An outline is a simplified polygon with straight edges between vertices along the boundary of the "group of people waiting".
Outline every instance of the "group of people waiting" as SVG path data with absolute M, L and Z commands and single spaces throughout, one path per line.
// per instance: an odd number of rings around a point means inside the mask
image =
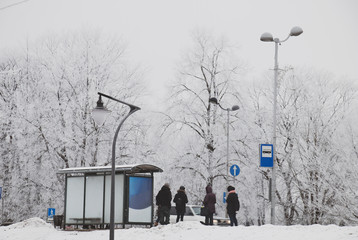
M 170 213 L 172 196 L 169 184 L 167 183 L 162 186 L 156 197 L 156 204 L 158 207 L 157 213 L 158 217 L 154 223 L 155 227 L 159 223 L 163 225 L 169 224 L 170 220 Z M 227 213 L 230 219 L 230 226 L 237 226 L 238 224 L 236 217 L 236 212 L 239 211 L 240 205 L 239 199 L 234 187 L 232 186 L 227 186 L 228 195 L 226 199 L 227 207 Z M 203 203 L 204 207 L 206 211 L 205 216 L 205 222 L 201 222 L 206 225 L 213 225 L 213 216 L 215 212 L 216 196 L 212 190 L 212 188 L 209 184 L 206 188 L 206 194 Z M 175 207 L 177 215 L 176 222 L 183 221 L 186 209 L 186 205 L 188 201 L 184 186 L 180 186 L 175 195 L 173 201 L 175 203 Z
M 155 222 L 154 224 L 155 226 L 159 223 L 163 225 L 169 224 L 170 220 L 170 213 L 172 196 L 169 185 L 168 183 L 167 183 L 163 185 L 161 189 L 158 193 L 156 197 L 156 204 L 158 207 L 158 217 Z M 177 218 L 176 222 L 180 221 L 179 220 L 183 221 L 184 216 L 186 208 L 186 203 L 188 203 L 188 199 L 186 194 L 185 191 L 185 187 L 181 186 L 177 192 L 175 196 L 173 201 L 176 205 Z

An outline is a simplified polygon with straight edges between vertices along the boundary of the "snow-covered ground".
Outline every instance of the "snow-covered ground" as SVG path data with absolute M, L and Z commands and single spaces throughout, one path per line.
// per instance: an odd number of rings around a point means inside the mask
M 257 226 L 246 227 L 242 226 L 234 227 L 228 227 L 206 226 L 196 222 L 179 222 L 181 223 L 149 228 L 139 228 L 121 229 L 115 231 L 115 239 L 138 240 L 194 240 L 209 240 L 228 239 L 251 240 L 340 240 L 358 240 L 358 227 L 340 227 L 335 225 L 323 226 L 319 225 L 307 226 L 277 226 L 267 225 L 259 227 Z M 47 223 L 39 218 L 32 218 L 25 221 L 4 227 L 0 227 L 0 240 L 97 240 L 108 239 L 109 231 L 107 230 L 88 231 L 84 232 L 74 231 L 66 231 L 55 229 L 52 225 Z

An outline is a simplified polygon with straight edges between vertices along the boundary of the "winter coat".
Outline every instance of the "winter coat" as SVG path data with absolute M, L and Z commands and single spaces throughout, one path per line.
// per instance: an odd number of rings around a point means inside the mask
M 207 207 L 210 213 L 215 213 L 216 196 L 212 191 L 212 187 L 211 186 L 207 186 L 206 189 L 206 193 L 207 193 L 205 197 L 203 202 L 205 207 Z
M 238 211 L 240 207 L 240 203 L 238 199 L 238 195 L 235 192 L 235 190 L 231 190 L 233 191 L 230 191 L 226 200 L 227 204 L 227 213 L 230 214 L 236 213 L 236 211 Z
M 170 189 L 170 188 L 165 185 L 164 185 L 158 193 L 156 197 L 156 205 L 161 206 L 167 206 L 169 209 L 171 206 L 172 195 Z
M 178 190 L 178 191 L 174 198 L 173 202 L 176 203 L 176 209 L 177 213 L 185 213 L 186 205 L 187 202 L 188 204 L 187 194 L 186 196 L 185 190 Z

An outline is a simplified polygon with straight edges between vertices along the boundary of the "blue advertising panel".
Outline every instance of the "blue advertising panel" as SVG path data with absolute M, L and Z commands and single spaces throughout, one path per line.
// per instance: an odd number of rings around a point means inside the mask
M 152 183 L 153 179 L 148 177 L 135 177 L 131 176 L 129 179 L 129 211 L 128 220 L 129 222 L 148 223 L 152 222 L 152 187 Z
M 260 167 L 273 167 L 273 155 L 274 151 L 273 146 L 272 144 L 260 144 Z

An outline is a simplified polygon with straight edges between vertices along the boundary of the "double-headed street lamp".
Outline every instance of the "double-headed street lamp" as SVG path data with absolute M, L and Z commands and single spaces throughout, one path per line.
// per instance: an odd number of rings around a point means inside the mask
M 274 161 L 273 162 L 272 177 L 271 194 L 270 192 L 271 198 L 271 224 L 275 224 L 275 207 L 276 201 L 275 197 L 276 187 L 276 166 L 275 162 L 276 156 L 276 128 L 277 122 L 276 118 L 277 112 L 277 89 L 278 67 L 278 45 L 286 41 L 292 36 L 298 36 L 303 32 L 302 28 L 296 26 L 291 29 L 290 33 L 286 39 L 282 40 L 282 41 L 277 38 L 273 38 L 272 34 L 267 32 L 262 34 L 260 38 L 261 41 L 266 42 L 274 42 L 275 44 L 274 69 L 274 97 L 273 120 L 273 136 L 272 140 L 273 148 L 273 157 Z
M 218 101 L 217 98 L 214 97 L 209 99 L 209 102 L 217 105 L 222 109 L 226 111 L 227 111 L 227 155 L 226 172 L 226 178 L 227 186 L 228 186 L 229 168 L 229 120 L 230 114 L 228 114 L 232 111 L 235 111 L 239 109 L 239 106 L 237 105 L 235 105 L 230 108 L 223 108 Z
M 115 148 L 118 135 L 120 129 L 125 120 L 132 114 L 137 111 L 141 109 L 140 108 L 136 106 L 114 98 L 105 94 L 98 92 L 99 96 L 99 99 L 98 99 L 96 108 L 92 110 L 92 115 L 96 123 L 100 126 L 104 123 L 105 120 L 107 115 L 107 114 L 111 112 L 108 110 L 103 106 L 102 97 L 105 97 L 118 102 L 126 105 L 130 107 L 130 111 L 128 113 L 120 123 L 115 133 L 112 145 L 112 158 L 111 181 L 111 189 L 110 212 L 110 235 L 109 239 L 114 240 L 114 227 L 115 205 Z

